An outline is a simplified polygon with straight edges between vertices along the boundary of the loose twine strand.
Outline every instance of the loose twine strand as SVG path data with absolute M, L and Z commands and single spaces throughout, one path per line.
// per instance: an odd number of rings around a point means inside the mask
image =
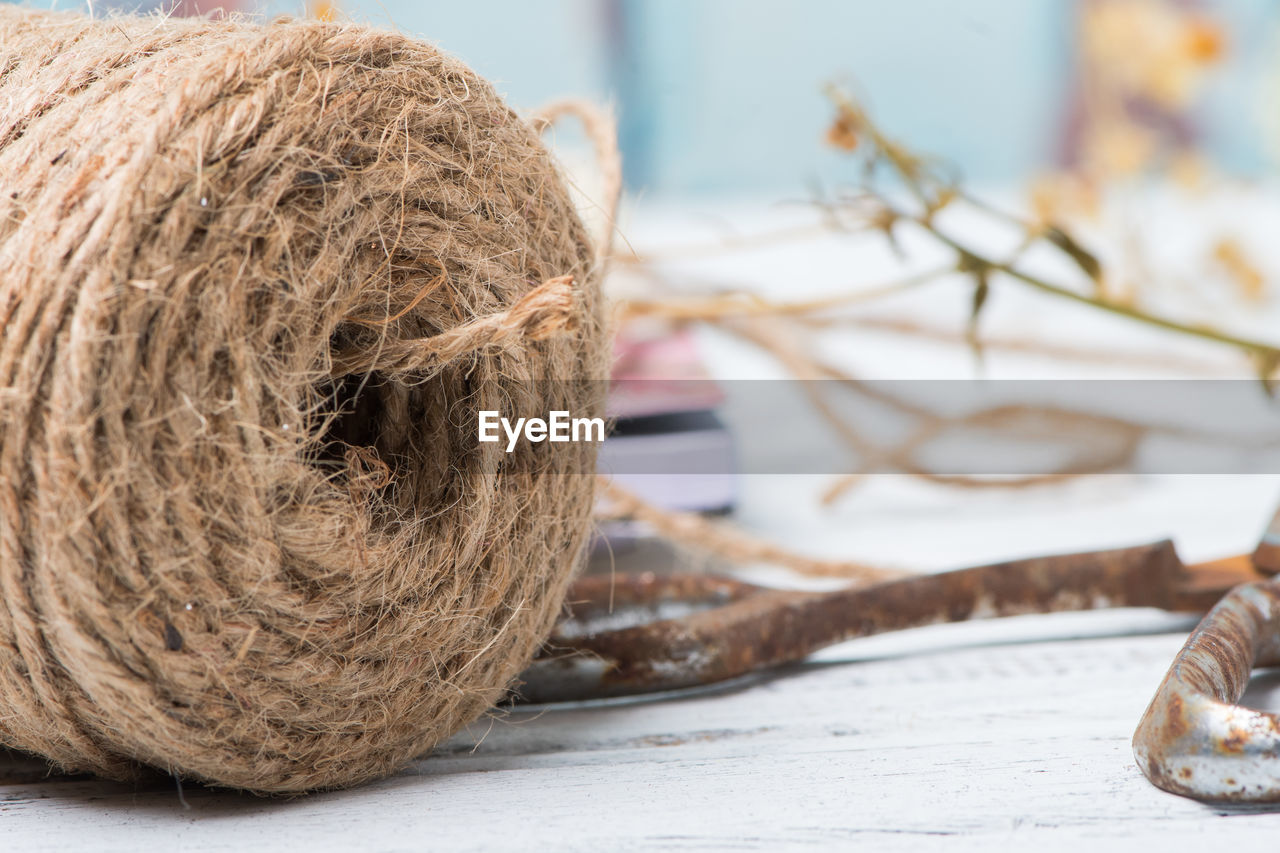
M 624 187 L 621 153 L 619 148 L 616 122 L 610 112 L 588 101 L 580 99 L 564 99 L 549 103 L 536 110 L 529 118 L 536 132 L 543 133 L 566 117 L 574 117 L 579 121 L 594 149 L 597 169 L 602 183 L 602 197 L 600 207 L 604 217 L 600 234 L 596 236 L 596 266 L 603 268 L 612 257 L 617 217 Z
M 845 578 L 854 583 L 875 583 L 902 576 L 902 572 L 849 560 L 826 560 L 803 555 L 751 535 L 727 524 L 714 522 L 696 514 L 664 509 L 643 500 L 633 493 L 605 477 L 599 477 L 596 519 L 600 521 L 628 518 L 643 522 L 668 541 L 735 563 L 767 563 L 812 576 Z M 624 188 L 621 158 L 617 140 L 616 124 L 611 114 L 590 102 L 577 99 L 567 99 L 550 103 L 535 111 L 531 119 L 535 128 L 543 132 L 566 117 L 577 118 L 595 150 L 596 167 L 603 187 L 600 206 L 604 217 L 597 243 L 596 264 L 603 265 L 612 259 L 617 217 Z
M 766 563 L 782 567 L 809 576 L 843 578 L 859 584 L 878 583 L 906 576 L 910 573 L 850 560 L 830 560 L 806 556 L 753 536 L 743 531 L 693 513 L 671 511 L 652 505 L 610 479 L 599 477 L 599 492 L 606 502 L 597 512 L 597 520 L 629 519 L 647 523 L 659 536 L 696 550 L 737 563 Z
M 904 572 L 850 560 L 827 560 L 804 555 L 751 535 L 728 524 L 715 522 L 696 514 L 664 509 L 648 502 L 606 477 L 598 477 L 596 520 L 603 521 L 627 518 L 645 523 L 662 538 L 694 550 L 735 563 L 767 563 L 809 576 L 844 578 L 855 584 L 877 583 L 903 576 Z M 624 187 L 622 167 L 615 122 L 611 114 L 591 102 L 577 99 L 566 99 L 547 104 L 533 113 L 531 120 L 536 130 L 543 132 L 567 117 L 577 118 L 594 148 L 597 170 L 603 187 L 600 205 L 603 215 L 601 233 L 596 236 L 596 263 L 600 268 L 612 260 L 617 218 Z M 501 321 L 493 325 L 503 329 L 511 328 L 511 322 Z M 621 305 L 620 317 L 626 317 L 630 302 Z
M 1144 430 L 1124 421 L 1055 410 L 1054 415 L 1120 430 L 1120 447 L 1103 453 L 1101 458 L 1080 460 L 1052 473 L 995 479 L 935 473 L 919 465 L 911 456 L 948 429 L 965 426 L 994 427 L 1047 411 L 1032 406 L 999 407 L 961 418 L 943 418 L 897 399 L 880 400 L 923 420 L 922 426 L 899 447 L 880 448 L 866 440 L 837 413 L 828 400 L 805 382 L 806 394 L 819 414 L 862 459 L 866 469 L 888 467 L 937 485 L 973 489 L 1024 488 L 1050 484 L 1113 468 L 1132 455 Z M 844 578 L 855 584 L 877 583 L 903 576 L 903 571 L 857 561 L 814 558 L 755 537 L 738 528 L 691 513 L 662 509 L 602 476 L 596 514 L 598 522 L 625 517 L 644 522 L 663 538 L 694 550 L 737 563 L 768 563 L 810 576 Z M 873 396 L 875 392 L 854 378 L 810 358 L 791 342 L 778 322 L 797 313 L 802 317 L 884 294 L 878 292 L 791 305 L 758 302 L 725 306 L 716 301 L 711 312 L 699 303 L 703 316 L 688 316 L 685 303 L 656 299 L 626 300 L 619 305 L 619 322 L 635 316 L 656 315 L 678 322 L 709 321 L 769 352 L 799 379 L 829 378 Z M 571 99 L 549 103 L 532 114 L 530 121 L 542 133 L 568 116 L 578 119 L 593 146 L 602 188 L 602 232 L 596 236 L 598 267 L 612 260 L 617 215 L 623 191 L 623 177 L 615 123 L 610 113 L 585 100 Z M 524 335 L 531 338 L 557 330 L 552 294 L 539 287 L 504 315 L 481 319 L 456 329 L 459 341 L 438 336 L 420 344 L 413 353 L 384 353 L 379 357 L 398 363 L 404 357 L 419 365 L 449 358 L 471 346 L 500 345 Z M 842 476 L 823 493 L 822 503 L 833 503 L 867 475 L 856 472 Z M 891 293 L 932 280 L 938 274 L 928 273 L 885 288 Z

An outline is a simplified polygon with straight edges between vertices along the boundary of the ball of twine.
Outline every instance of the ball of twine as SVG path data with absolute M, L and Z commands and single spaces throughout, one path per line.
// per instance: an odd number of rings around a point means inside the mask
M 127 779 L 143 765 L 223 785 L 270 793 L 354 784 L 395 770 L 492 706 L 549 630 L 590 529 L 592 445 L 523 446 L 513 454 L 476 440 L 476 411 L 494 408 L 513 418 L 558 410 L 601 415 L 600 383 L 557 380 L 605 376 L 607 348 L 598 292 L 599 261 L 537 131 L 506 108 L 490 86 L 458 62 L 403 36 L 346 25 L 120 18 L 103 21 L 0 7 L 0 732 L 4 744 L 46 756 L 61 768 Z

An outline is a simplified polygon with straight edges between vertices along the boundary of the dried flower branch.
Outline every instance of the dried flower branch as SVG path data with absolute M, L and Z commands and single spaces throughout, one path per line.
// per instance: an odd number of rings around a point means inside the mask
M 885 136 L 864 110 L 843 91 L 833 86 L 826 91 L 836 110 L 835 126 L 839 126 L 841 138 L 853 133 L 861 141 L 851 152 L 862 159 L 864 180 L 860 195 L 833 214 L 855 212 L 868 226 L 889 232 L 905 226 L 914 226 L 956 254 L 955 270 L 972 278 L 975 287 L 970 327 L 971 343 L 977 348 L 976 323 L 985 305 L 991 283 L 998 278 L 1015 281 L 1046 294 L 1178 334 L 1232 347 L 1250 357 L 1260 378 L 1267 383 L 1280 364 L 1280 346 L 1223 331 L 1213 327 L 1177 320 L 1147 311 L 1138 305 L 1109 298 L 1103 286 L 1106 277 L 1102 262 L 1065 228 L 1054 224 L 1038 224 L 998 209 L 970 195 L 932 160 L 917 155 Z M 1021 249 L 1010 259 L 996 259 L 944 231 L 936 221 L 941 210 L 963 203 L 974 210 L 1016 226 L 1022 233 Z M 1079 269 L 1092 291 L 1048 280 L 1019 266 L 1022 253 L 1035 245 L 1048 246 Z M 882 188 L 885 175 L 895 184 L 905 189 L 915 204 L 914 209 L 904 209 L 891 200 L 890 191 Z

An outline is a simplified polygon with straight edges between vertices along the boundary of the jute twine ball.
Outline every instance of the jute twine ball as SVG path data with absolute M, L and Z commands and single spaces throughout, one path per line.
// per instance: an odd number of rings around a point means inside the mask
M 549 630 L 589 532 L 594 446 L 478 443 L 477 411 L 494 408 L 507 416 L 601 415 L 600 383 L 571 380 L 605 375 L 606 346 L 592 246 L 538 134 L 469 69 L 416 40 L 354 26 L 117 18 L 101 21 L 0 6 L 0 741 L 70 769 L 127 779 L 143 765 L 222 785 L 270 793 L 348 785 L 395 771 L 498 701 Z

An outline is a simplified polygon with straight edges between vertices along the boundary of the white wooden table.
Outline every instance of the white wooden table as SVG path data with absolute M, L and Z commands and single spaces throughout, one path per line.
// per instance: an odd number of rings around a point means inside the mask
M 782 676 L 695 698 L 612 707 L 516 714 L 481 723 L 395 778 L 350 791 L 276 801 L 186 786 L 185 806 L 171 783 L 139 789 L 97 781 L 53 779 L 0 786 L 0 835 L 11 850 L 131 850 L 575 849 L 827 847 L 869 840 L 876 849 L 918 849 L 924 836 L 955 849 L 991 850 L 1012 841 L 1045 849 L 1131 849 L 1135 838 L 1171 844 L 1177 850 L 1280 832 L 1280 814 L 1257 808 L 1212 808 L 1165 794 L 1148 785 L 1132 762 L 1128 737 L 1150 694 L 1182 640 L 1181 634 L 982 644 L 977 633 L 947 630 L 905 658 L 883 643 L 877 655 L 857 663 L 813 663 Z M 1100 624 L 1040 619 L 1037 630 L 1086 633 Z M 1147 616 L 1132 623 L 1168 632 Z M 858 657 L 857 644 L 851 644 L 835 657 Z
M 17 756 L 0 757 L 0 850 L 300 850 L 755 848 L 851 846 L 863 842 L 875 849 L 997 849 L 1010 843 L 1046 850 L 1158 849 L 1258 848 L 1280 834 L 1280 809 L 1210 807 L 1150 787 L 1133 763 L 1129 743 L 1136 721 L 1194 620 L 1132 609 L 947 626 L 849 642 L 784 673 L 678 699 L 511 712 L 481 721 L 396 777 L 349 791 L 273 800 L 158 781 L 137 787 L 86 779 L 44 778 L 38 764 Z M 740 522 L 796 547 L 934 570 L 1036 553 L 1131 544 L 1172 536 L 1190 561 L 1250 550 L 1280 493 L 1280 477 L 1113 476 L 1017 495 L 959 493 L 893 477 L 879 478 L 830 511 L 817 509 L 813 477 L 752 477 L 745 480 Z M 923 351 L 872 334 L 850 349 L 850 360 L 870 375 L 948 375 L 960 357 L 946 347 Z M 698 261 L 703 272 L 771 278 L 776 269 L 808 270 L 794 294 L 818 292 L 838 246 L 807 247 L 788 259 L 785 248 L 769 249 L 767 258 Z M 710 340 L 712 361 L 721 374 L 753 375 L 771 368 L 725 343 Z M 927 309 L 943 320 L 962 323 L 964 300 L 932 296 Z M 1257 677 L 1247 701 L 1261 707 L 1280 707 L 1266 674 Z M 1009 323 L 1026 328 L 1016 295 L 1007 306 Z M 663 230 L 636 222 L 637 241 Z M 1192 347 L 1188 357 L 1216 359 Z

